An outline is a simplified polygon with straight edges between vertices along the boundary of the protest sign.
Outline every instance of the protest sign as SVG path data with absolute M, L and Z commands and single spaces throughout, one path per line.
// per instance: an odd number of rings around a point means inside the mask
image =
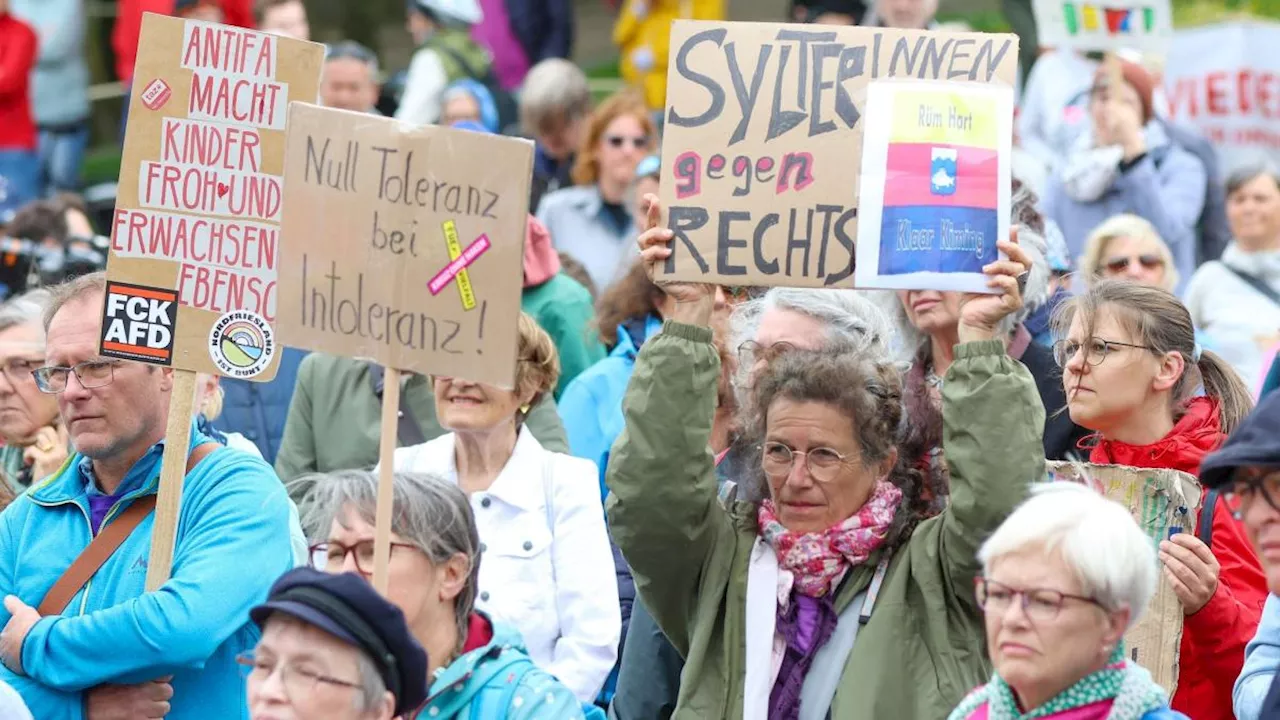
M 1247 23 L 1229 23 L 1177 31 L 1165 67 L 1164 86 L 1172 121 L 1196 128 L 1214 145 L 1223 171 L 1267 159 L 1280 164 L 1280 57 L 1274 50 L 1280 45 L 1280 24 L 1252 19 Z
M 153 590 L 169 577 L 185 464 L 197 371 L 262 382 L 275 376 L 280 346 L 273 326 L 276 307 L 286 110 L 290 99 L 317 97 L 324 47 L 235 27 L 147 13 L 143 18 L 111 236 L 99 352 L 103 355 L 175 368 L 146 588 Z
M 661 186 L 666 225 L 674 231 L 671 256 L 658 270 L 658 279 L 766 286 L 852 287 L 858 220 L 859 178 L 867 84 L 878 78 L 893 77 L 1004 84 L 1011 87 L 1015 79 L 1018 49 L 1014 35 L 909 31 L 896 29 L 731 22 L 675 21 L 671 34 L 672 60 L 669 72 Z
M 861 171 L 855 281 L 858 288 L 931 289 L 989 293 L 982 267 L 1000 257 L 995 242 L 1009 235 L 1013 104 L 1012 89 L 996 85 L 883 80 L 869 84 Z
M 451 376 L 508 387 L 513 387 L 533 146 L 530 141 L 432 126 L 410 127 L 391 119 L 301 104 L 291 106 L 284 199 L 282 269 L 280 274 L 279 331 L 287 345 L 340 355 L 372 359 L 389 368 Z
M 1035 17 L 1039 43 L 1043 47 L 1084 51 L 1113 51 L 1127 49 L 1148 53 L 1163 53 L 1167 51 L 1173 32 L 1171 0 L 1109 0 L 1103 3 L 1092 0 L 1033 0 L 1033 12 Z
M 438 127 L 411 127 L 391 119 L 297 103 L 290 106 L 283 206 L 283 238 L 278 327 L 289 346 L 373 360 L 387 367 L 383 384 L 379 490 L 375 517 L 374 586 L 387 593 L 400 370 L 459 377 L 510 388 L 514 382 L 533 147 L 530 141 Z
M 1112 500 L 1124 505 L 1157 551 L 1160 543 L 1175 533 L 1195 533 L 1202 488 L 1193 476 L 1176 470 L 1135 468 L 1115 465 L 1100 465 L 1049 461 L 1048 468 L 1052 480 L 1075 482 L 1090 485 Z M 1156 681 L 1172 695 L 1176 691 L 1179 669 L 1179 651 L 1183 627 L 1183 609 L 1164 573 L 1160 571 L 1156 593 L 1140 621 L 1125 634 L 1124 640 L 1129 659 L 1148 669 Z

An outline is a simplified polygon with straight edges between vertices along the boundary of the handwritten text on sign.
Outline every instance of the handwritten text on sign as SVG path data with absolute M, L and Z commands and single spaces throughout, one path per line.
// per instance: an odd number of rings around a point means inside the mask
M 315 98 L 323 55 L 322 46 L 233 27 L 148 14 L 144 17 L 136 81 L 139 90 L 133 99 L 122 161 L 120 192 L 114 217 L 108 274 L 113 281 L 175 291 L 179 300 L 173 357 L 176 368 L 265 379 L 262 345 L 239 336 L 228 340 L 227 353 L 242 362 L 235 373 L 226 371 L 210 348 L 210 332 L 220 318 L 234 312 L 249 313 L 264 327 L 274 321 L 277 312 L 284 135 L 289 100 Z
M 507 386 L 512 384 L 532 153 L 529 142 L 436 127 L 408 130 L 392 120 L 296 104 L 291 109 L 283 221 L 287 257 L 281 265 L 280 332 L 291 345 L 343 355 L 372 358 L 389 367 L 461 377 Z M 453 283 L 458 292 L 443 292 Z
M 813 26 L 679 21 L 673 25 L 661 191 L 676 243 L 663 271 L 667 279 L 762 285 L 847 286 L 852 283 L 862 129 L 860 121 L 868 82 L 881 76 L 1013 84 L 1018 45 L 1015 36 L 971 33 L 938 33 L 862 28 L 817 29 Z

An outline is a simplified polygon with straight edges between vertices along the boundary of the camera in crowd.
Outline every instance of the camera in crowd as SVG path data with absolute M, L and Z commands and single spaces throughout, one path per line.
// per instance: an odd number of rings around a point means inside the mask
M 74 196 L 64 196 L 51 200 L 36 201 L 21 208 L 0 232 L 0 301 L 39 287 L 61 283 L 79 276 L 105 269 L 111 240 L 94 232 L 86 206 Z

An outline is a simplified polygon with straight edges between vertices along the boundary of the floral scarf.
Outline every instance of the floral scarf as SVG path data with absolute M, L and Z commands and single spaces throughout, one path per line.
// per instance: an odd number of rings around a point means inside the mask
M 968 695 L 947 720 L 971 720 L 977 718 L 988 720 L 1033 720 L 1043 718 L 1073 718 L 1105 720 L 1139 720 L 1149 712 L 1168 706 L 1168 697 L 1164 690 L 1153 681 L 1148 671 L 1125 660 L 1123 643 L 1119 643 L 1106 667 L 1083 678 L 1045 704 L 1024 713 L 1019 708 L 1012 689 L 997 673 L 989 683 Z
M 758 525 L 761 536 L 774 550 L 781 568 L 793 574 L 795 591 L 810 597 L 823 597 L 849 567 L 862 564 L 882 544 L 901 501 L 901 492 L 895 485 L 883 479 L 878 481 L 872 495 L 859 511 L 845 521 L 822 532 L 799 534 L 786 530 L 777 519 L 774 503 L 770 499 L 761 503 L 758 514 Z

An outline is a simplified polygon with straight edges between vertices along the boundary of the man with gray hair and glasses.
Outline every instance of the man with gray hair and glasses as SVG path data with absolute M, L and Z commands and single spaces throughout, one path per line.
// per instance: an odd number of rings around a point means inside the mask
M 157 489 L 173 380 L 171 368 L 102 357 L 98 350 L 106 291 L 105 273 L 93 273 L 52 288 L 43 321 L 46 337 L 43 366 L 33 372 L 40 390 L 54 396 L 76 453 L 59 471 L 18 498 L 0 516 L 0 624 L 0 680 L 14 686 L 37 718 L 163 718 L 190 720 L 247 718 L 245 688 L 235 657 L 254 646 L 259 632 L 248 620 L 248 610 L 265 598 L 272 581 L 293 566 L 287 494 L 267 464 L 251 454 L 225 449 L 192 426 L 179 452 L 188 458 L 170 579 L 155 591 L 145 592 Z M 92 568 L 83 574 L 70 568 L 85 552 Z
M 0 435 L 5 445 L 0 451 L 0 468 L 3 472 L 4 485 L 0 485 L 0 507 L 5 506 L 15 496 L 24 492 L 35 481 L 51 475 L 67 458 L 68 437 L 59 417 L 56 397 L 39 391 L 32 373 L 44 364 L 45 340 L 42 316 L 49 301 L 49 293 L 44 290 L 34 290 L 0 304 Z
M 379 63 L 376 54 L 368 48 L 354 41 L 344 41 L 327 47 L 322 73 L 320 92 L 321 103 L 326 107 L 380 115 L 376 108 L 379 92 Z

